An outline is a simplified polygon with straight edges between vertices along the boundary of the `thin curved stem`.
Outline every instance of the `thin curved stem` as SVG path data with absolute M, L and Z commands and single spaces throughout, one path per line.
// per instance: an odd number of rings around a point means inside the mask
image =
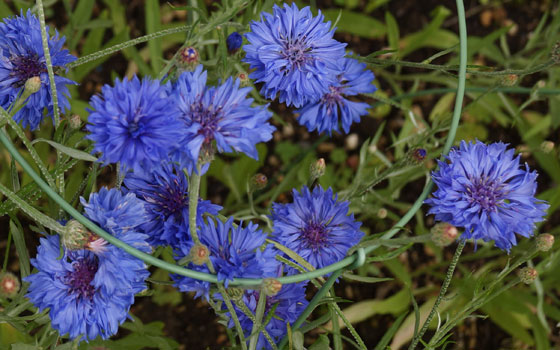
M 157 32 L 142 36 L 110 47 L 105 49 L 80 58 L 74 62 L 70 63 L 66 66 L 69 69 L 71 69 L 81 65 L 98 59 L 122 50 L 148 41 L 154 39 L 179 32 L 186 31 L 191 29 L 191 25 L 185 25 L 179 27 L 162 30 Z
M 438 308 L 446 293 L 451 281 L 455 269 L 466 242 L 466 240 L 461 240 L 456 250 L 452 260 L 449 267 L 446 277 L 443 283 L 438 296 L 431 310 L 420 331 L 415 335 L 411 344 L 409 347 L 409 350 L 414 350 L 422 337 L 427 330 L 431 321 L 436 313 Z
M 48 41 L 49 37 L 46 30 L 44 10 L 42 0 L 36 0 L 41 30 L 42 44 L 48 74 L 51 93 L 52 104 L 54 120 L 55 124 L 55 129 L 59 128 L 60 122 L 60 114 L 58 108 L 58 99 L 55 81 L 54 74 L 50 52 L 48 46 Z

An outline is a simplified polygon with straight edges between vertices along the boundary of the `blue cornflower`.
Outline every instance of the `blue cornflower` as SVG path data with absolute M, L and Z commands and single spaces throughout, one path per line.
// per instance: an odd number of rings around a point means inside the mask
M 543 220 L 549 204 L 535 198 L 537 173 L 529 170 L 528 164 L 520 168 L 519 156 L 514 157 L 514 149 L 507 149 L 507 144 L 499 142 L 487 145 L 479 141 L 468 143 L 462 141 L 458 149 L 452 149 L 447 158 L 448 162 L 438 161 L 439 170 L 432 173 L 432 178 L 438 189 L 425 202 L 431 206 L 428 214 L 434 214 L 437 221 L 447 222 L 455 226 L 464 228 L 463 239 L 481 239 L 487 242 L 493 240 L 498 248 L 509 251 L 512 246 L 517 244 L 515 233 L 525 237 L 531 237 L 535 228 L 535 223 Z
M 366 69 L 366 64 L 361 63 L 354 59 L 346 58 L 341 60 L 341 68 L 342 74 L 338 75 L 336 83 L 331 85 L 328 92 L 323 95 L 320 100 L 314 102 L 309 104 L 296 112 L 300 114 L 298 118 L 299 123 L 306 126 L 309 131 L 317 130 L 320 133 L 327 132 L 330 136 L 333 131 L 339 132 L 339 113 L 343 129 L 345 133 L 349 132 L 350 127 L 353 122 L 359 122 L 361 116 L 366 115 L 369 107 L 368 103 L 350 101 L 344 96 L 353 96 L 362 93 L 372 93 L 376 91 L 376 87 L 372 83 L 374 76 L 372 72 Z
M 273 203 L 272 217 L 273 223 L 273 239 L 294 251 L 316 268 L 321 268 L 341 260 L 345 257 L 348 250 L 359 242 L 363 234 L 359 229 L 362 223 L 354 221 L 354 214 L 348 215 L 349 205 L 348 201 L 339 202 L 331 189 L 325 191 L 318 185 L 311 193 L 307 187 L 303 187 L 300 194 L 294 188 L 293 193 L 293 203 L 285 204 Z
M 218 87 L 206 87 L 207 75 L 200 65 L 192 72 L 183 72 L 174 86 L 174 97 L 180 110 L 180 118 L 185 124 L 187 128 L 180 150 L 185 157 L 179 161 L 187 166 L 191 170 L 198 161 L 202 149 L 204 154 L 211 151 L 212 142 L 215 141 L 219 152 L 229 152 L 236 151 L 244 153 L 250 157 L 257 159 L 258 155 L 256 144 L 270 140 L 275 129 L 268 121 L 272 115 L 265 106 L 251 106 L 253 99 L 246 97 L 252 88 L 239 88 L 239 78 L 234 81 L 231 77 Z
M 141 231 L 149 236 L 148 242 L 152 245 L 166 245 L 177 246 L 180 241 L 189 240 L 189 212 L 188 179 L 178 166 L 164 161 L 160 166 L 151 168 L 146 171 L 136 171 L 125 176 L 124 183 L 127 189 L 143 201 L 148 217 L 147 222 L 141 226 Z M 203 214 L 217 215 L 223 207 L 213 204 L 207 200 L 199 200 L 197 210 L 197 223 L 203 223 Z
M 293 324 L 307 306 L 308 302 L 305 297 L 305 283 L 299 283 L 297 284 L 291 284 L 283 285 L 279 293 L 273 296 L 267 296 L 265 310 L 265 316 L 273 310 L 274 314 L 268 323 L 265 327 L 266 331 L 277 344 L 287 332 L 287 324 Z M 243 296 L 243 301 L 254 314 L 256 311 L 257 304 L 260 296 L 260 292 L 255 290 L 247 290 Z M 249 337 L 252 331 L 253 323 L 248 316 L 235 306 L 236 313 L 246 336 Z M 257 349 L 272 349 L 269 343 L 261 332 L 257 344 Z M 234 324 L 230 317 L 228 327 L 233 328 Z
M 19 16 L 5 19 L 0 24 L 0 106 L 4 109 L 8 109 L 22 92 L 27 79 L 40 76 L 41 86 L 38 92 L 34 93 L 28 98 L 25 106 L 15 114 L 14 119 L 25 127 L 29 126 L 31 130 L 37 129 L 43 118 L 44 109 L 47 108 L 49 116 L 53 117 L 53 109 L 50 85 L 41 39 L 40 22 L 29 9 L 24 17 L 23 10 Z M 76 83 L 57 74 L 69 63 L 77 59 L 66 50 L 61 48 L 66 40 L 56 32 L 53 36 L 48 39 L 48 45 L 53 67 L 55 71 L 55 83 L 57 91 L 59 108 L 64 111 L 71 107 L 68 100 L 69 93 L 67 85 Z
M 90 103 L 94 109 L 90 114 L 88 119 L 89 123 L 86 128 L 90 133 L 87 138 L 94 141 L 94 151 L 102 154 L 99 160 L 106 164 L 120 162 L 122 167 L 126 169 L 139 169 L 143 167 L 149 168 L 160 163 L 162 159 L 167 159 L 169 153 L 178 146 L 178 141 L 185 132 L 184 124 L 179 119 L 179 112 L 173 100 L 168 94 L 169 86 L 163 86 L 157 81 L 146 78 L 140 80 L 136 76 L 131 80 L 125 79 L 121 82 L 117 78 L 113 87 L 106 85 L 102 87 L 102 96 L 93 96 Z
M 25 278 L 30 284 L 27 296 L 39 310 L 50 309 L 49 313 L 53 328 L 57 329 L 61 335 L 67 334 L 73 339 L 82 336 L 87 340 L 92 340 L 99 336 L 105 339 L 117 332 L 119 325 L 126 320 L 130 307 L 134 301 L 134 295 L 145 289 L 145 280 L 149 275 L 145 264 L 117 247 L 107 244 L 100 249 L 92 250 L 64 250 L 63 258 L 59 260 L 61 245 L 58 234 L 41 238 L 37 256 L 30 261 L 39 271 Z M 142 203 L 132 194 L 123 195 L 115 189 L 108 190 L 104 188 L 98 193 L 92 194 L 89 203 L 83 201 L 86 216 L 98 224 L 120 240 L 145 252 L 150 252 L 151 248 L 146 242 L 147 236 L 136 231 L 146 218 Z
M 301 107 L 306 103 L 314 102 L 320 99 L 324 94 L 329 92 L 329 87 L 338 81 L 337 76 L 342 73 L 338 63 L 345 55 L 345 45 L 333 39 L 334 30 L 331 30 L 331 22 L 323 22 L 323 16 L 319 10 L 319 15 L 314 18 L 308 6 L 299 10 L 294 2 L 291 7 L 285 3 L 283 9 L 275 5 L 273 9 L 273 14 L 263 13 L 260 22 L 253 21 L 250 26 L 252 31 L 245 35 L 250 44 L 242 47 L 246 53 L 246 61 L 254 71 L 249 76 L 259 82 L 264 83 L 260 93 L 273 100 L 278 94 L 279 101 L 284 102 L 289 106 Z
M 237 32 L 233 32 L 226 38 L 226 43 L 228 50 L 229 53 L 232 54 L 238 51 L 241 46 L 243 39 L 241 35 Z
M 278 274 L 279 264 L 275 258 L 277 252 L 270 244 L 265 246 L 266 234 L 259 230 L 257 225 L 249 222 L 244 229 L 241 224 L 237 227 L 233 226 L 233 219 L 229 218 L 226 222 L 218 221 L 216 226 L 213 219 L 208 219 L 207 223 L 203 223 L 199 229 L 199 236 L 201 243 L 207 247 L 210 253 L 210 259 L 216 272 L 218 280 L 223 281 L 227 287 L 228 282 L 237 277 L 253 278 L 272 277 Z M 210 286 L 208 282 L 201 281 L 178 275 L 171 275 L 180 291 L 196 291 L 196 297 L 204 296 L 208 299 Z M 182 242 L 176 253 L 176 259 L 180 260 L 188 256 L 193 245 L 192 241 Z M 189 262 L 188 268 L 198 271 L 209 272 L 208 268 L 204 265 L 196 265 Z

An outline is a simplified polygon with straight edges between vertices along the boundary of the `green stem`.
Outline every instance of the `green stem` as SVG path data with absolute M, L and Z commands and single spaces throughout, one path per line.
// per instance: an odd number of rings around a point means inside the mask
M 2 272 L 6 272 L 8 263 L 8 260 L 10 252 L 10 247 L 11 245 L 12 233 L 10 229 L 8 232 L 7 245 L 6 243 L 5 255 L 2 267 Z
M 2 184 L 0 182 L 0 193 L 1 193 L 16 204 L 21 210 L 34 220 L 44 226 L 56 232 L 60 233 L 64 230 L 63 226 L 51 218 L 45 215 L 20 198 L 14 193 Z
M 384 67 L 396 65 L 404 67 L 426 69 L 445 72 L 450 71 L 460 71 L 461 66 L 448 66 L 415 62 L 396 60 L 391 60 L 356 56 L 357 59 L 367 63 L 379 65 Z M 499 71 L 481 71 L 477 69 L 468 69 L 466 72 L 473 75 L 490 76 L 500 76 L 513 74 L 521 76 L 535 73 L 547 69 L 555 64 L 554 60 L 550 59 L 549 60 L 536 66 L 524 69 L 514 70 L 516 69 L 510 69 Z
M 334 310 L 333 305 L 329 304 L 329 312 L 331 316 L 332 327 L 333 335 L 333 344 L 334 350 L 342 350 L 342 342 L 340 330 L 339 319 L 336 311 Z
M 0 114 L 2 117 L 10 126 L 15 132 L 19 139 L 20 138 L 24 145 L 27 149 L 35 163 L 49 184 L 49 187 L 56 188 L 56 185 L 54 179 L 48 171 L 46 166 L 29 140 L 25 134 L 22 128 L 12 119 L 4 109 L 0 107 Z
M 332 274 L 314 296 L 308 305 L 293 324 L 291 329 L 295 331 L 298 329 L 317 306 L 320 301 L 326 296 L 332 286 L 343 272 L 342 268 L 335 270 Z M 278 346 L 279 349 L 283 349 L 286 344 L 288 340 L 287 334 L 281 341 Z M 314 271 L 319 271 L 318 269 Z
M 36 0 L 41 30 L 42 44 L 48 74 L 51 93 L 52 105 L 55 124 L 55 129 L 57 129 L 60 124 L 60 116 L 58 108 L 58 99 L 53 69 L 51 57 L 48 45 L 48 41 L 49 37 L 46 30 L 45 19 L 43 4 L 42 0 Z
M 247 346 L 245 336 L 241 325 L 239 319 L 228 295 L 222 283 L 218 281 L 217 285 L 219 291 L 222 296 L 228 310 L 233 321 L 239 337 L 241 346 L 243 350 L 247 350 Z M 215 273 L 212 268 L 211 273 Z
M 443 283 L 438 296 L 431 310 L 420 331 L 414 337 L 410 346 L 409 345 L 409 350 L 414 350 L 424 334 L 427 330 L 429 326 L 431 321 L 436 313 L 438 308 L 446 293 L 451 281 L 453 274 L 458 262 L 466 242 L 466 240 L 461 240 L 457 248 L 453 257 L 450 265 L 445 279 Z
M 133 39 L 110 47 L 105 49 L 80 58 L 74 62 L 70 63 L 66 66 L 69 69 L 71 69 L 81 65 L 98 59 L 103 57 L 114 53 L 135 45 L 149 41 L 149 40 L 180 32 L 186 31 L 191 29 L 191 25 L 186 25 L 177 27 L 163 30 Z
M 189 180 L 189 232 L 194 243 L 196 244 L 200 244 L 200 240 L 197 233 L 197 210 L 200 187 L 201 175 L 200 177 L 201 165 L 197 163 L 195 171 L 190 175 Z
M 266 299 L 267 297 L 262 288 L 259 292 L 259 299 L 257 305 L 255 316 L 251 333 L 250 338 L 249 346 L 249 350 L 256 350 L 257 345 L 260 332 L 261 325 L 265 310 L 266 304 Z
M 253 323 L 257 322 L 254 320 L 256 320 L 255 316 L 242 300 L 238 301 L 240 302 L 236 302 L 236 306 L 241 309 L 241 310 Z M 263 324 L 262 331 L 263 334 L 267 340 L 270 346 L 275 350 L 278 348 L 270 335 L 266 330 L 265 326 L 267 324 Z

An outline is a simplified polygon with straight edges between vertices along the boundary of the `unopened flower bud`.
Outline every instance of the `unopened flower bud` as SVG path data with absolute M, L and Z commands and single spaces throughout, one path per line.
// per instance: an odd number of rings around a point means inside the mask
M 324 158 L 321 158 L 311 164 L 310 169 L 311 178 L 314 180 L 324 175 L 326 167 L 326 164 Z
M 210 254 L 209 250 L 205 245 L 198 243 L 196 243 L 191 249 L 189 255 L 191 259 L 192 262 L 196 265 L 203 265 L 208 261 Z
M 555 146 L 555 143 L 551 141 L 546 140 L 541 143 L 540 147 L 543 152 L 548 154 L 548 153 L 552 152 Z
M 72 115 L 68 120 L 68 124 L 70 127 L 70 128 L 75 130 L 80 128 L 82 124 L 82 123 L 81 119 L 79 115 L 75 114 L 76 115 Z
M 449 245 L 455 241 L 459 233 L 456 227 L 448 223 L 444 222 L 438 222 L 431 230 L 431 239 L 437 246 L 444 247 Z
M 16 296 L 19 291 L 20 287 L 20 283 L 17 277 L 13 274 L 9 272 L 0 273 L 0 297 L 7 298 L 12 298 Z
M 377 212 L 377 216 L 381 219 L 385 219 L 387 217 L 388 213 L 387 209 L 383 208 L 380 208 Z
M 247 73 L 245 72 L 240 72 L 237 77 L 240 81 L 240 85 L 243 87 L 245 87 L 249 86 L 249 77 Z
M 500 81 L 501 85 L 506 86 L 513 86 L 517 83 L 519 76 L 515 74 L 509 74 L 504 76 L 503 76 Z
M 226 42 L 229 54 L 233 54 L 237 52 L 241 46 L 243 40 L 242 36 L 238 33 L 237 32 L 233 32 L 227 37 Z
M 525 268 L 520 269 L 518 273 L 519 276 L 522 282 L 526 284 L 530 284 L 533 283 L 538 276 L 538 273 L 536 269 L 528 267 L 523 267 Z
M 25 84 L 25 93 L 29 94 L 30 95 L 34 93 L 38 92 L 41 87 L 41 81 L 40 77 L 36 76 L 28 79 Z
M 551 249 L 554 244 L 555 240 L 555 238 L 553 235 L 546 233 L 542 234 L 540 234 L 536 239 L 536 245 L 538 250 L 544 252 L 545 252 Z
M 265 278 L 262 285 L 264 293 L 268 296 L 274 296 L 280 292 L 282 288 L 282 284 L 277 279 L 271 278 Z
M 68 250 L 75 250 L 86 249 L 96 253 L 104 251 L 108 243 L 103 239 L 89 231 L 86 227 L 76 220 L 72 219 L 67 222 L 65 226 L 65 230 L 61 233 L 61 240 L 64 247 Z
M 417 165 L 421 164 L 425 160 L 427 153 L 426 149 L 421 148 L 417 148 L 409 152 L 409 153 L 407 157 L 410 163 Z
M 210 143 L 203 143 L 199 153 L 199 161 L 201 165 L 204 165 L 210 163 L 214 160 L 214 156 L 216 152 L 215 147 Z
M 268 180 L 267 176 L 261 173 L 257 173 L 257 174 L 253 176 L 251 180 L 251 184 L 252 190 L 260 190 L 267 186 Z
M 85 228 L 85 226 L 76 220 L 72 219 L 67 222 L 65 226 L 65 230 L 61 234 L 61 239 L 62 243 L 66 249 L 71 250 L 77 250 L 84 249 L 89 242 L 91 233 Z
M 190 68 L 194 67 L 198 64 L 199 60 L 199 55 L 197 50 L 193 47 L 185 47 L 180 51 L 179 58 L 179 62 L 184 66 Z

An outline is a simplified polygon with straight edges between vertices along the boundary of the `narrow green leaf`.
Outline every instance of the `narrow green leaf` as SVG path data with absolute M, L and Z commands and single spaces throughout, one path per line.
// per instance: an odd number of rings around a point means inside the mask
M 146 28 L 147 34 L 155 33 L 161 29 L 160 18 L 161 18 L 160 13 L 159 0 L 146 0 L 145 5 L 145 14 Z M 152 68 L 154 72 L 159 72 L 161 69 L 161 59 L 163 58 L 163 54 L 161 44 L 161 38 L 157 38 L 152 40 L 148 41 L 148 46 L 150 54 L 150 63 Z
M 385 14 L 385 20 L 387 28 L 387 34 L 389 45 L 390 48 L 398 51 L 399 47 L 399 41 L 400 37 L 399 28 L 395 18 L 393 17 L 389 11 L 388 10 Z
M 348 10 L 328 9 L 330 10 L 324 10 L 323 13 L 326 19 L 331 21 L 335 21 L 339 14 L 339 10 L 341 13 L 341 18 L 337 25 L 337 31 L 341 32 L 345 32 L 367 38 L 382 38 L 386 33 L 386 28 L 383 23 L 366 15 Z
M 45 142 L 65 154 L 73 158 L 86 161 L 93 161 L 91 162 L 97 161 L 97 158 L 88 153 L 65 146 L 53 141 L 47 139 L 39 138 L 32 141 L 32 145 L 39 142 Z
M 393 278 L 383 278 L 366 276 L 362 276 L 348 273 L 343 273 L 343 277 L 347 279 L 361 282 L 366 283 L 376 283 L 393 280 Z
M 330 342 L 328 336 L 321 334 L 315 343 L 312 344 L 309 348 L 309 350 L 330 350 L 330 345 L 329 347 Z
M 385 350 L 390 342 L 394 335 L 397 331 L 407 315 L 406 311 L 405 313 L 401 314 L 393 323 L 390 328 L 386 331 L 382 338 L 379 342 L 374 349 L 375 350 Z
M 12 183 L 13 191 L 17 193 L 20 189 L 20 184 L 19 177 L 16 165 L 14 158 L 11 158 L 11 163 L 10 167 L 11 179 Z
M 24 237 L 23 233 L 17 226 L 14 222 L 10 220 L 10 228 L 18 256 L 18 259 L 20 264 L 21 276 L 22 278 L 28 276 L 30 272 L 29 256 Z

